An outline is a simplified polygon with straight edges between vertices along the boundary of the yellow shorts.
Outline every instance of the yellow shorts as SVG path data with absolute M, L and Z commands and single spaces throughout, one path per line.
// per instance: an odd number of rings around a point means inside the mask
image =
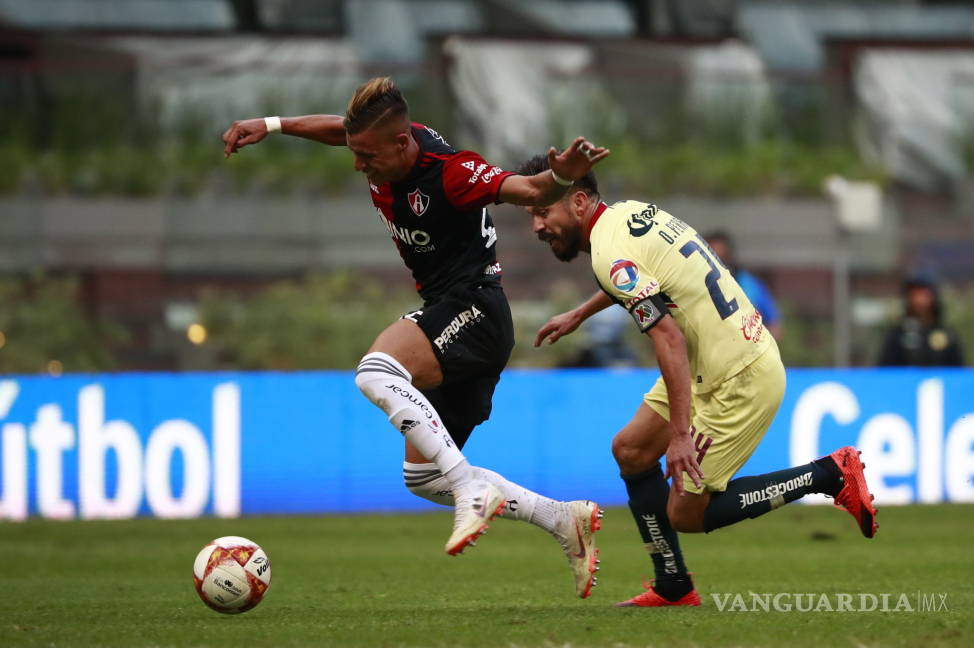
M 728 482 L 753 453 L 775 416 L 783 397 L 785 386 L 785 373 L 778 349 L 776 344 L 741 371 L 707 394 L 693 394 L 691 398 L 691 434 L 698 451 L 697 460 L 705 476 L 702 488 L 698 488 L 688 476 L 684 473 L 684 487 L 688 492 L 725 491 Z M 669 406 L 665 384 L 661 377 L 655 385 L 644 397 L 645 403 L 665 419 L 669 421 Z

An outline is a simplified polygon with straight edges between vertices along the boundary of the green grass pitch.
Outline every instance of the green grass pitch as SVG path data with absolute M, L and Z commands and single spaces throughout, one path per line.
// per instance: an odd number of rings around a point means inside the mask
M 682 536 L 683 548 L 704 602 L 702 608 L 616 609 L 611 604 L 640 592 L 640 578 L 652 571 L 627 510 L 609 509 L 599 536 L 602 561 L 599 584 L 588 601 L 574 598 L 570 573 L 556 541 L 527 524 L 498 520 L 478 545 L 457 559 L 441 551 L 452 522 L 449 512 L 411 515 L 254 518 L 231 520 L 0 523 L 0 646 L 501 646 L 505 647 L 662 646 L 970 646 L 974 640 L 974 505 L 882 508 L 877 539 L 862 539 L 848 514 L 826 507 L 793 506 L 709 535 Z M 242 616 L 221 616 L 200 603 L 192 586 L 191 563 L 201 546 L 216 536 L 246 535 L 266 548 L 273 565 L 273 583 L 263 604 Z M 907 594 L 916 607 L 916 592 L 946 594 L 946 608 L 923 611 L 875 612 L 719 611 L 711 595 L 792 592 L 834 595 L 838 592 Z

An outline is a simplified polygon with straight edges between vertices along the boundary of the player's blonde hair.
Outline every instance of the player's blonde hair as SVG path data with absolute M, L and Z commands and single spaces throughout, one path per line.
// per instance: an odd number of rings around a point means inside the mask
M 344 122 L 344 127 L 349 134 L 355 134 L 374 126 L 396 118 L 408 118 L 408 105 L 401 92 L 390 77 L 378 77 L 370 80 L 360 86 L 349 101 Z

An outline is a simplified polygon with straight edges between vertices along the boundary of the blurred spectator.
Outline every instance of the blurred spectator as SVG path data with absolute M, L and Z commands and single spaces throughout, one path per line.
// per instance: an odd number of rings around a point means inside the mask
M 957 333 L 943 324 L 943 309 L 936 282 L 932 277 L 924 275 L 914 275 L 904 281 L 903 288 L 904 315 L 901 321 L 887 332 L 878 361 L 879 366 L 963 366 L 963 355 Z
M 737 266 L 732 239 L 728 233 L 718 230 L 707 234 L 705 238 L 713 251 L 724 263 L 757 310 L 761 313 L 764 324 L 774 337 L 780 339 L 782 328 L 781 318 L 775 301 L 770 291 L 762 281 L 749 272 Z
M 624 309 L 610 306 L 595 314 L 586 321 L 583 329 L 587 335 L 585 344 L 562 365 L 569 367 L 634 367 L 638 365 L 638 357 L 625 341 L 625 332 L 632 323 L 630 316 Z

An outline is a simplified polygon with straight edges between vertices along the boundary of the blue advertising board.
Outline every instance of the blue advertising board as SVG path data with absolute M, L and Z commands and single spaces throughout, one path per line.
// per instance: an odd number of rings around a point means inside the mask
M 403 438 L 357 390 L 350 372 L 133 374 L 0 378 L 0 519 L 20 520 L 32 515 L 53 518 L 181 517 L 428 509 L 436 506 L 409 493 L 402 484 Z M 757 474 L 805 462 L 842 445 L 858 445 L 867 460 L 867 476 L 880 504 L 974 500 L 974 370 L 826 370 L 790 369 L 787 392 L 777 418 L 741 474 Z M 472 463 L 488 467 L 533 490 L 561 499 L 590 498 L 606 505 L 623 504 L 627 497 L 610 452 L 611 437 L 628 421 L 658 374 L 649 370 L 514 370 L 506 372 L 497 390 L 492 418 L 476 430 L 464 450 Z

